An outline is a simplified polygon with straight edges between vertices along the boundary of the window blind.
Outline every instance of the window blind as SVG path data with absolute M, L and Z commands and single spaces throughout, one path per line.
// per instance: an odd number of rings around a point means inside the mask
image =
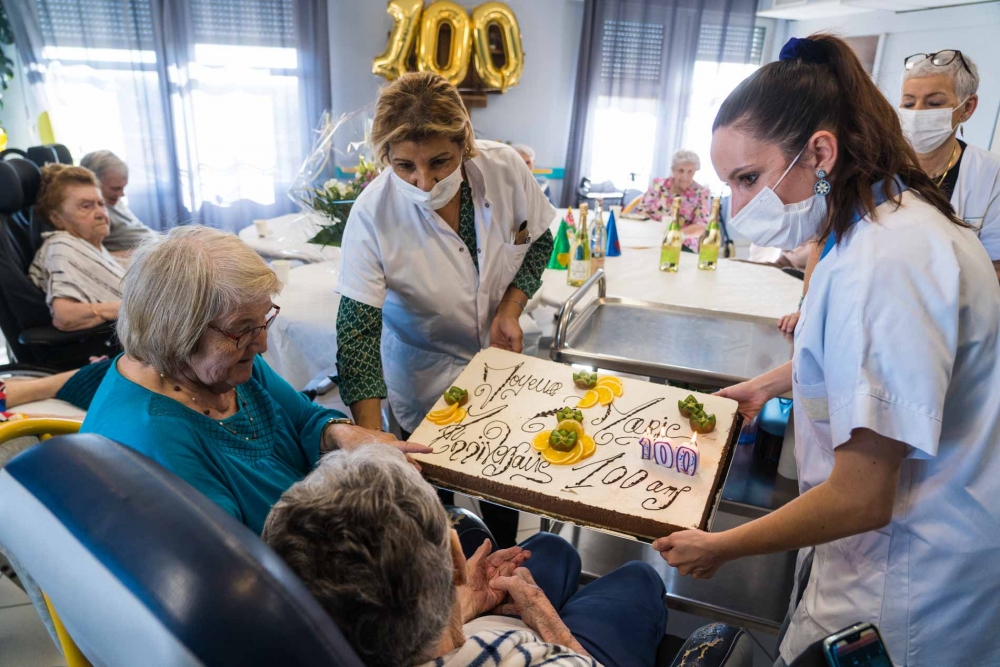
M 762 59 L 765 39 L 765 28 L 757 26 L 728 26 L 728 28 L 717 24 L 703 23 L 700 28 L 697 56 L 696 60 L 705 61 L 750 64 L 760 64 Z
M 602 33 L 600 74 L 601 80 L 630 80 L 656 83 L 660 81 L 664 35 L 664 28 L 663 24 L 631 21 L 605 20 Z
M 268 46 L 295 46 L 295 26 L 292 0 L 190 0 L 195 42 L 199 43 Z
M 122 49 L 150 49 L 154 46 L 152 15 L 149 0 L 35 0 L 43 41 L 48 46 L 61 46 Z

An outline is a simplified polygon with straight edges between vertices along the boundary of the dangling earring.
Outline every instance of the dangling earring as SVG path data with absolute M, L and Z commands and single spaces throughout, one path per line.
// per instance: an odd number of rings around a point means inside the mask
M 816 175 L 819 180 L 814 184 L 814 193 L 819 196 L 825 197 L 831 192 L 831 184 L 826 180 L 827 172 L 821 169 L 816 172 Z

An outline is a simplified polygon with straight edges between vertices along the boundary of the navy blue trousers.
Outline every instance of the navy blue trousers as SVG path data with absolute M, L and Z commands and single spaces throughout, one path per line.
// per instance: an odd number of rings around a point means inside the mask
M 532 553 L 525 565 L 579 643 L 604 667 L 654 667 L 658 647 L 665 634 L 667 619 L 664 584 L 654 569 L 648 564 L 634 560 L 578 590 L 581 568 L 580 556 L 565 539 L 549 533 L 538 533 L 519 545 Z

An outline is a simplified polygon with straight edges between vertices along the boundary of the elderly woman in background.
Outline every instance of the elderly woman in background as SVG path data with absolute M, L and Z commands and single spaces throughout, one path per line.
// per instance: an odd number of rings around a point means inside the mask
M 906 58 L 902 79 L 902 93 L 899 112 L 904 132 L 916 152 L 921 167 L 938 185 L 950 200 L 957 216 L 975 229 L 1000 278 L 1000 155 L 967 144 L 956 136 L 960 126 L 972 117 L 978 105 L 979 76 L 977 67 L 970 57 L 957 50 L 950 49 L 930 54 L 915 54 Z
M 525 162 L 529 168 L 533 173 L 536 165 L 536 154 L 532 147 L 525 144 L 514 144 L 513 147 Z M 549 202 L 553 204 L 553 199 L 548 179 L 540 175 L 534 175 L 535 180 L 539 185 Z
M 667 178 L 654 178 L 652 184 L 631 213 L 647 216 L 658 221 L 665 221 L 670 215 L 673 201 L 676 196 L 681 196 L 680 223 L 685 238 L 684 245 L 697 252 L 699 240 L 707 225 L 710 212 L 710 190 L 694 181 L 694 174 L 701 169 L 700 157 L 692 151 L 683 149 L 676 152 L 671 161 L 672 176 Z
M 491 553 L 489 540 L 467 559 L 433 488 L 397 453 L 385 448 L 366 448 L 350 453 L 337 452 L 323 458 L 316 470 L 281 496 L 267 520 L 263 539 L 288 563 L 337 624 L 367 667 L 435 666 L 552 667 L 652 667 L 666 627 L 665 588 L 658 574 L 646 563 L 632 562 L 578 590 L 581 561 L 574 549 L 559 536 L 541 532 L 517 546 Z
M 50 221 L 57 231 L 43 233 L 44 240 L 29 268 L 29 278 L 46 296 L 46 302 L 53 316 L 53 326 L 63 331 L 76 331 L 96 326 L 118 318 L 121 295 L 120 284 L 125 270 L 102 243 L 111 228 L 103 197 L 94 174 L 86 168 L 51 163 L 42 169 L 42 182 L 35 208 L 38 214 Z
M 200 226 L 176 227 L 170 233 L 139 246 L 123 282 L 123 302 L 117 331 L 125 352 L 111 366 L 92 403 L 81 431 L 98 433 L 142 452 L 175 473 L 259 534 L 269 509 L 285 490 L 308 473 L 323 452 L 370 442 L 393 444 L 406 452 L 426 452 L 427 448 L 399 443 L 392 437 L 356 427 L 340 413 L 314 405 L 271 370 L 259 355 L 267 350 L 267 329 L 280 311 L 272 302 L 281 285 L 273 272 L 256 253 L 235 236 Z
M 110 221 L 110 231 L 103 244 L 112 252 L 128 252 L 155 233 L 141 222 L 128 207 L 123 198 L 129 177 L 127 165 L 111 151 L 103 150 L 89 153 L 81 159 L 80 165 L 94 172 L 99 181 Z

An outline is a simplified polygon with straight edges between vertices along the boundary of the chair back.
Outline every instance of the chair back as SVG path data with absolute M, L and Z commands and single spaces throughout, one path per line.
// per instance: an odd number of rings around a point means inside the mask
M 73 164 L 71 153 L 65 145 L 59 144 L 49 144 L 39 146 L 29 147 L 26 152 L 29 159 L 35 163 L 38 167 L 42 167 L 50 163 Z
M 179 478 L 141 454 L 92 433 L 55 437 L 22 453 L 0 472 L 0 541 L 21 562 L 51 600 L 69 634 L 89 661 L 108 667 L 241 665 L 247 667 L 282 665 L 310 667 L 363 667 L 335 624 L 286 565 L 256 535 Z

